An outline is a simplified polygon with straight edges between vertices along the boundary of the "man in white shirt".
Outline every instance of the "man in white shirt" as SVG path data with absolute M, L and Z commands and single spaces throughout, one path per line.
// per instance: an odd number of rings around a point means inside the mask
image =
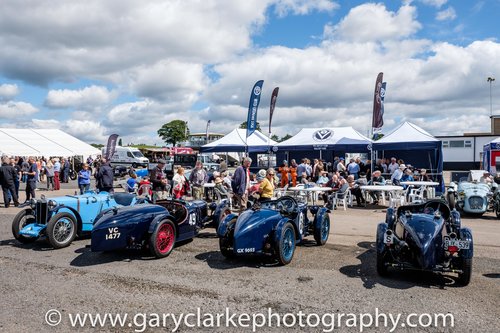
M 391 177 L 392 184 L 395 185 L 399 185 L 402 175 L 403 177 L 403 172 L 406 168 L 406 164 L 402 164 L 398 166 L 400 167 L 394 171 Z
M 392 157 L 391 159 L 391 163 L 388 166 L 388 170 L 391 175 L 397 170 L 398 170 L 399 166 L 397 162 L 396 163 L 396 158 Z

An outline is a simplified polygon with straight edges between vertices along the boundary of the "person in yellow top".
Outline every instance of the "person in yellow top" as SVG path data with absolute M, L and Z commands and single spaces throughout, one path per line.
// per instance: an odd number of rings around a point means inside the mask
M 275 172 L 273 168 L 269 168 L 266 173 L 266 177 L 261 181 L 259 189 L 260 197 L 259 201 L 266 201 L 271 200 L 274 192 L 274 188 L 273 179 L 275 175 Z

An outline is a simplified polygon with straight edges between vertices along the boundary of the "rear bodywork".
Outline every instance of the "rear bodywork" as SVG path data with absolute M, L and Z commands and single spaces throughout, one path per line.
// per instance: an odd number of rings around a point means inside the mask
M 377 253 L 377 268 L 379 273 L 383 273 L 389 268 L 404 270 L 417 270 L 437 272 L 452 272 L 460 275 L 467 274 L 464 264 L 465 259 L 471 260 L 473 256 L 473 243 L 471 230 L 461 226 L 460 214 L 455 210 L 451 211 L 446 202 L 439 200 L 430 200 L 423 204 L 403 206 L 395 210 L 391 208 L 387 209 L 386 221 L 378 225 L 376 241 Z

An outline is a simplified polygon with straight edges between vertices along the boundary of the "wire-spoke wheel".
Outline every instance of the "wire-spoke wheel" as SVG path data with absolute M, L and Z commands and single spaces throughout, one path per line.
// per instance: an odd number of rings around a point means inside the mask
M 66 212 L 62 212 L 53 216 L 49 221 L 47 225 L 47 236 L 51 245 L 55 248 L 61 248 L 69 246 L 76 236 L 77 230 L 77 225 L 75 217 L 71 214 Z
M 163 258 L 168 256 L 172 251 L 174 247 L 176 238 L 176 231 L 175 226 L 173 222 L 169 220 L 162 220 L 156 227 L 150 239 L 150 247 L 152 254 L 158 258 Z

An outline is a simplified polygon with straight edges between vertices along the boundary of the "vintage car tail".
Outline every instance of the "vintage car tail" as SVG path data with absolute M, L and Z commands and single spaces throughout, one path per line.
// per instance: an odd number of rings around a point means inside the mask
M 119 215 L 117 215 L 118 209 L 111 209 L 102 214 L 96 222 L 92 231 L 91 242 L 91 250 L 95 252 L 104 251 L 108 251 L 117 249 L 138 247 L 143 245 L 139 242 L 146 238 L 143 236 L 149 232 L 150 223 L 155 215 L 167 212 L 165 208 L 157 205 L 144 204 L 139 206 L 123 207 L 119 209 Z
M 254 214 L 253 210 L 247 210 L 240 215 L 234 231 L 234 243 L 233 247 L 236 254 L 242 254 L 261 253 L 266 252 L 265 246 L 266 240 L 269 241 L 274 227 L 279 221 L 281 219 L 281 215 L 272 210 L 262 209 L 259 214 Z

